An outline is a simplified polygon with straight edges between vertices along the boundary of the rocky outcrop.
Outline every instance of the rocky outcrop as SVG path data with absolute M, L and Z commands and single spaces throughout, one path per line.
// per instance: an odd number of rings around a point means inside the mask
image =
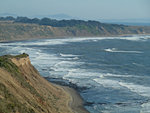
M 25 57 L 16 59 L 18 58 L 11 58 L 11 61 L 19 67 L 22 66 L 26 65 L 30 65 L 31 67 L 31 63 L 29 57 L 30 56 Z

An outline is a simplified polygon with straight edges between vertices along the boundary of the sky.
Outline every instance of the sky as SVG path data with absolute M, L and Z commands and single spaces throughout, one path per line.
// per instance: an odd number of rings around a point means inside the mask
M 70 16 L 75 17 L 86 19 L 94 19 L 92 20 L 101 19 L 140 19 L 138 18 L 146 19 L 150 19 L 150 0 L 0 0 L 0 13 L 7 13 L 16 14 L 19 16 L 29 16 L 44 15 L 61 14 L 65 14 Z

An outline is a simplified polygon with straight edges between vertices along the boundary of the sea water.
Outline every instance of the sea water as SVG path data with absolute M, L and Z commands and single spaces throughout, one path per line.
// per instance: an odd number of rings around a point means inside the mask
M 15 55 L 22 53 L 29 53 L 30 57 L 32 63 L 44 77 L 48 77 L 62 80 L 67 81 L 79 87 L 84 87 L 79 93 L 83 98 L 85 102 L 85 108 L 92 113 L 150 113 L 150 36 L 142 36 L 134 35 L 136 36 L 122 37 L 107 37 L 75 38 L 51 39 L 42 39 L 26 41 L 9 42 L 5 43 L 0 43 L 0 55 L 9 54 Z

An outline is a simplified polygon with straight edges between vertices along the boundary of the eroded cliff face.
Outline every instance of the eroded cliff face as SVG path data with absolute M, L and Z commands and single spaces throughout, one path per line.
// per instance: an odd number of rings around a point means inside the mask
M 31 66 L 31 62 L 30 61 L 29 56 L 25 56 L 27 57 L 19 58 L 11 58 L 11 60 L 14 64 L 18 66 L 18 67 L 26 65 Z
M 33 67 L 31 63 L 28 55 L 24 55 L 20 56 L 6 56 L 0 57 L 0 113 L 72 113 L 72 112 L 68 106 L 68 102 L 70 101 L 70 97 L 64 90 L 59 87 L 53 85 L 39 75 L 38 71 Z

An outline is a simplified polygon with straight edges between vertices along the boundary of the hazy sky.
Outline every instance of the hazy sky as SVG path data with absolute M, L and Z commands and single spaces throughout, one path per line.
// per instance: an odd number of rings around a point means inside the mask
M 69 15 L 75 17 L 90 19 L 121 19 L 144 18 L 150 18 L 150 0 L 0 0 L 0 13 L 11 13 L 16 14 L 20 16 L 26 16 L 43 15 L 60 14 L 60 13 Z

